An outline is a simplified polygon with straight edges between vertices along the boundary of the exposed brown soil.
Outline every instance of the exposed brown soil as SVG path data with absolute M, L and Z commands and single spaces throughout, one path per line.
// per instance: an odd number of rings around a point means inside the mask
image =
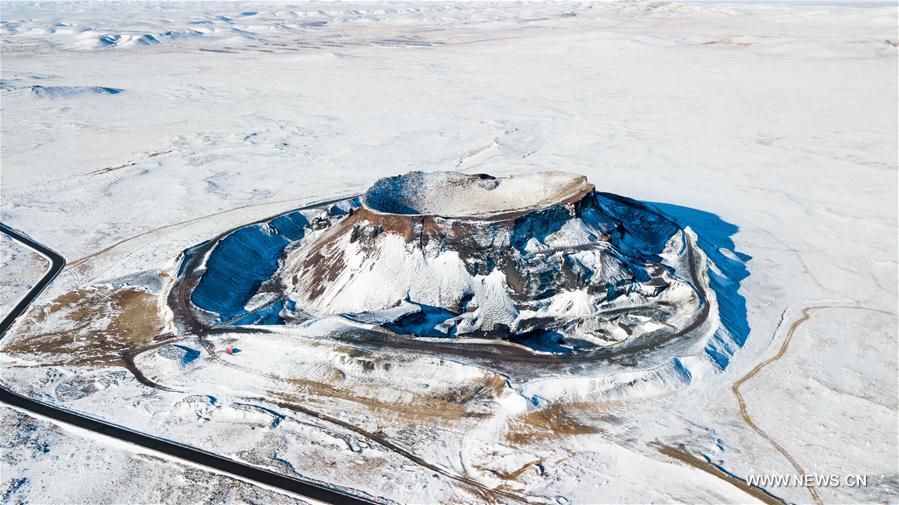
M 464 404 L 442 397 L 436 396 L 414 395 L 409 402 L 394 402 L 381 400 L 373 395 L 370 396 L 344 387 L 337 387 L 319 382 L 297 378 L 283 378 L 282 380 L 295 388 L 293 393 L 279 393 L 283 398 L 306 402 L 318 399 L 339 399 L 363 405 L 373 414 L 382 419 L 399 419 L 410 423 L 457 420 L 467 418 L 482 418 L 488 414 L 469 411 Z M 479 391 L 485 390 L 474 385 L 472 389 Z
M 215 344 L 203 335 L 198 339 L 211 358 L 223 365 L 252 375 L 265 377 L 285 387 L 270 393 L 286 401 L 305 403 L 323 399 L 339 399 L 363 405 L 371 412 L 386 420 L 402 420 L 412 422 L 432 422 L 436 419 L 446 421 L 470 418 L 481 418 L 489 414 L 471 411 L 466 404 L 476 400 L 488 400 L 497 397 L 505 387 L 505 381 L 500 374 L 490 373 L 483 382 L 475 382 L 441 394 L 429 395 L 409 393 L 409 400 L 404 402 L 388 401 L 378 398 L 376 387 L 367 394 L 365 382 L 352 388 L 340 382 L 344 379 L 341 372 L 335 370 L 333 384 L 302 377 L 284 376 L 239 364 L 231 360 L 224 359 L 220 356 Z M 371 367 L 388 367 L 392 365 L 383 354 L 370 352 L 349 346 L 341 346 L 335 350 L 346 351 L 347 359 L 358 361 L 364 368 L 368 362 Z
M 706 472 L 731 484 L 764 503 L 771 505 L 784 505 L 785 502 L 769 494 L 761 488 L 750 485 L 744 481 L 729 474 L 723 471 L 716 466 L 706 461 L 691 454 L 682 448 L 678 448 L 662 445 L 657 449 L 663 454 Z
M 506 435 L 506 439 L 511 443 L 517 445 L 525 445 L 545 440 L 569 436 L 593 434 L 601 433 L 601 429 L 584 419 L 584 411 L 596 410 L 595 405 L 587 403 L 553 403 L 542 409 L 531 412 L 517 418 L 510 423 L 510 428 Z
M 474 479 L 464 475 L 459 475 L 441 466 L 425 460 L 406 448 L 391 440 L 381 431 L 371 431 L 343 420 L 310 408 L 309 403 L 285 400 L 275 393 L 268 393 L 274 398 L 278 398 L 274 401 L 279 407 L 316 418 L 331 424 L 342 427 L 355 433 L 435 473 L 456 481 L 464 485 L 473 492 L 485 503 L 507 503 L 511 502 L 528 503 L 526 498 L 502 489 L 492 489 Z
M 437 398 L 439 402 L 441 400 L 457 405 L 462 405 L 466 403 L 482 397 L 491 398 L 496 398 L 506 387 L 506 380 L 499 374 L 490 372 L 487 379 L 483 382 L 473 382 L 464 386 L 451 390 Z
M 492 469 L 477 465 L 472 465 L 473 467 L 490 473 L 505 481 L 516 481 L 526 472 L 539 465 L 543 464 L 543 459 L 538 459 L 529 462 L 517 469 L 510 472 L 504 472 L 500 470 Z
M 162 331 L 163 323 L 157 307 L 157 295 L 133 288 L 114 289 L 103 287 L 91 289 L 80 289 L 60 295 L 48 305 L 31 312 L 30 318 L 23 321 L 19 333 L 3 349 L 10 354 L 43 354 L 51 357 L 44 366 L 69 365 L 109 366 L 122 364 L 122 354 L 143 346 L 159 343 L 153 339 Z M 53 326 L 53 331 L 42 331 L 43 326 Z M 56 324 L 45 324 L 51 320 Z

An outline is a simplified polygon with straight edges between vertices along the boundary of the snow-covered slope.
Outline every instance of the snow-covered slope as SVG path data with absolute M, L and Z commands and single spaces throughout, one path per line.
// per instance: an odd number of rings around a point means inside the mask
M 511 186 L 539 188 L 536 196 L 515 192 L 515 201 L 500 195 L 492 207 L 485 195 L 516 179 L 442 172 L 415 172 L 378 181 L 362 196 L 307 209 L 300 209 L 226 232 L 185 251 L 166 299 L 181 332 L 285 332 L 391 352 L 412 349 L 464 361 L 520 381 L 544 377 L 517 390 L 537 406 L 546 399 L 585 401 L 662 394 L 724 369 L 745 340 L 732 311 L 743 302 L 722 285 L 737 286 L 735 265 L 717 266 L 704 251 L 718 251 L 717 237 L 702 238 L 654 208 L 620 196 L 598 192 L 582 177 L 558 173 L 532 174 Z M 444 198 L 443 190 L 463 201 L 482 199 L 474 216 L 463 215 L 460 206 Z M 549 189 L 538 183 L 546 176 Z
M 313 314 L 354 314 L 384 311 L 384 321 L 399 329 L 410 325 L 430 336 L 491 336 L 517 340 L 542 340 L 566 338 L 565 349 L 602 346 L 635 340 L 667 326 L 676 330 L 688 325 L 705 303 L 683 259 L 689 249 L 679 228 L 663 216 L 627 200 L 593 193 L 583 178 L 553 173 L 506 178 L 440 173 L 413 173 L 376 182 L 362 199 L 363 206 L 318 237 L 291 248 L 278 275 L 289 299 L 304 311 Z M 394 308 L 402 305 L 415 307 L 400 314 Z
M 95 416 L 286 474 L 316 479 L 386 502 L 685 503 L 747 503 L 778 498 L 791 503 L 890 503 L 896 495 L 897 331 L 897 7 L 890 3 L 757 2 L 431 3 L 373 4 L 18 2 L 0 5 L 1 220 L 65 255 L 68 266 L 3 342 L 0 379 L 9 388 Z M 540 352 L 505 340 L 407 336 L 433 326 L 429 317 L 393 328 L 368 314 L 307 315 L 264 281 L 277 276 L 282 256 L 323 235 L 348 216 L 328 208 L 291 215 L 299 206 L 361 194 L 378 179 L 418 170 L 519 175 L 555 169 L 583 174 L 602 191 L 628 196 L 673 219 L 685 233 L 668 242 L 658 259 L 671 265 L 689 240 L 708 258 L 709 321 L 702 338 L 670 341 L 666 347 L 584 364 L 556 348 Z M 8 500 L 77 502 L 97 485 L 66 489 L 67 467 L 127 466 L 129 458 L 104 458 L 106 442 L 68 434 L 62 460 L 37 450 L 14 451 L 0 473 L 0 494 L 17 489 Z M 166 465 L 144 465 L 145 476 L 94 497 L 99 502 L 143 496 L 200 502 L 225 484 Z M 192 292 L 209 331 L 193 331 L 168 302 L 185 252 L 210 274 Z M 867 475 L 867 486 L 747 486 L 747 478 L 769 475 Z M 233 274 L 249 283 L 229 299 L 217 293 Z M 8 422 L 11 445 L 30 436 L 29 422 Z M 4 290 L 16 291 L 32 277 L 3 270 Z M 193 257 L 194 247 L 231 230 L 214 251 Z M 559 245 L 586 240 L 588 228 L 572 225 Z M 182 481 L 202 495 L 151 492 Z M 586 297 L 560 301 L 551 311 L 588 306 Z M 248 252 L 229 269 L 217 269 L 236 249 Z M 228 497 L 270 501 L 268 496 L 236 493 Z M 411 302 L 389 310 L 404 314 L 417 309 Z M 540 238 L 523 251 L 536 256 Z

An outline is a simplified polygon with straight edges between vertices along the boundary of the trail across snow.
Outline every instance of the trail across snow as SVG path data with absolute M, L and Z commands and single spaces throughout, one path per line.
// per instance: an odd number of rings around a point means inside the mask
M 731 474 L 867 474 L 867 487 L 770 488 L 764 491 L 788 502 L 809 501 L 813 490 L 823 503 L 888 502 L 895 496 L 897 333 L 897 261 L 897 6 L 890 4 L 609 2 L 524 4 L 458 3 L 355 4 L 3 2 L 0 12 L 0 134 L 3 138 L 0 219 L 74 260 L 38 301 L 0 354 L 5 386 L 120 423 L 289 474 L 339 483 L 366 495 L 401 502 L 483 502 L 482 486 L 549 503 L 636 502 L 745 503 L 754 496 L 720 475 L 658 452 L 669 446 Z M 522 383 L 409 345 L 398 353 L 318 337 L 337 326 L 332 319 L 288 334 L 226 332 L 207 335 L 219 358 L 290 380 L 234 371 L 193 339 L 152 341 L 176 325 L 162 294 L 173 283 L 183 251 L 223 232 L 326 198 L 358 195 L 379 178 L 408 172 L 449 170 L 519 176 L 549 170 L 582 174 L 602 191 L 631 197 L 663 211 L 691 230 L 724 275 L 710 274 L 709 283 L 729 296 L 719 311 L 736 332 L 714 344 L 729 361 L 723 373 L 699 373 L 683 355 L 658 374 L 596 384 L 570 378 Z M 0 469 L 11 500 L 39 502 L 76 501 L 91 492 L 102 502 L 113 482 L 129 482 L 120 496 L 171 497 L 224 484 L 237 500 L 268 497 L 159 464 L 141 465 L 147 486 L 170 491 L 143 495 L 128 470 L 130 458 L 108 454 L 76 433 L 54 434 L 49 453 L 18 450 Z M 27 284 L 34 265 L 2 244 L 3 299 Z M 107 343 L 157 346 L 134 357 L 134 367 L 170 392 L 148 387 L 104 354 Z M 817 309 L 791 333 L 777 325 L 788 307 L 817 307 L 814 300 L 845 300 L 875 310 Z M 370 433 L 447 472 L 440 474 L 351 430 L 277 403 L 310 408 Z M 3 432 L 22 448 L 51 431 L 17 415 L 5 415 Z M 111 468 L 82 487 L 60 478 L 58 453 L 85 468 Z M 530 249 L 564 247 L 587 230 L 572 224 L 555 244 L 533 242 Z M 129 311 L 113 303 L 121 292 L 149 302 Z M 128 333 L 135 320 L 153 323 L 145 336 Z M 178 344 L 202 353 L 186 364 Z M 231 357 L 221 351 L 230 344 L 242 350 Z M 501 206 L 515 206 L 519 188 Z M 496 203 L 457 200 L 442 205 Z

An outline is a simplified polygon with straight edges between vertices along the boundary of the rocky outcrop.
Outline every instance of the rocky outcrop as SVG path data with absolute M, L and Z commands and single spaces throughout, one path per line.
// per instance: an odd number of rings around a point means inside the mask
M 683 231 L 660 214 L 633 201 L 596 192 L 583 176 L 554 172 L 499 178 L 483 175 L 416 172 L 377 181 L 361 200 L 361 205 L 321 234 L 290 249 L 279 272 L 281 285 L 292 302 L 311 314 L 364 314 L 367 320 L 381 322 L 398 331 L 430 336 L 458 336 L 500 338 L 546 345 L 564 344 L 572 348 L 618 345 L 657 330 L 686 324 L 704 303 L 690 283 L 683 258 Z

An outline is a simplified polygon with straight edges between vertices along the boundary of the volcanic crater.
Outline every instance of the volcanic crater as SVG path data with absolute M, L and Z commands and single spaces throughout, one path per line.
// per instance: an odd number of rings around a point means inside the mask
M 208 328 L 280 324 L 303 326 L 322 319 L 335 318 L 407 339 L 467 345 L 504 342 L 537 354 L 610 356 L 616 353 L 641 352 L 678 340 L 679 352 L 705 345 L 720 329 L 714 292 L 708 288 L 707 258 L 697 246 L 695 235 L 649 205 L 598 190 L 582 176 L 558 171 L 501 177 L 445 172 L 413 172 L 377 181 L 364 195 L 310 208 L 301 209 L 238 228 L 187 252 L 178 286 L 190 301 L 180 300 L 195 324 Z

